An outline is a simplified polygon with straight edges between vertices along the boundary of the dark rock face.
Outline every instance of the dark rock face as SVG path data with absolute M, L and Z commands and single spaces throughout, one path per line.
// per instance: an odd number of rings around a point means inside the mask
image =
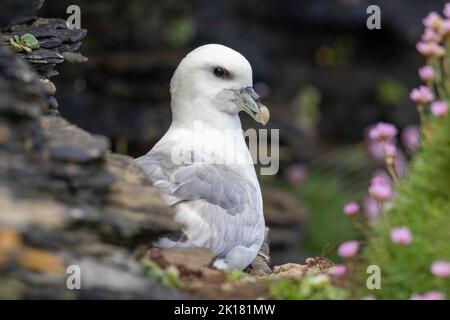
M 242 52 L 252 64 L 255 82 L 264 82 L 270 86 L 270 95 L 265 101 L 273 116 L 268 126 L 280 129 L 282 140 L 298 159 L 309 158 L 317 153 L 314 146 L 325 140 L 338 142 L 359 141 L 366 126 L 380 120 L 393 122 L 402 127 L 418 120 L 407 95 L 408 91 L 419 83 L 415 69 L 425 62 L 415 51 L 414 45 L 419 40 L 422 30 L 421 19 L 430 10 L 441 10 L 445 0 L 413 1 L 404 0 L 354 1 L 301 1 L 287 0 L 258 3 L 254 1 L 176 1 L 169 4 L 165 1 L 130 1 L 128 6 L 123 6 L 123 1 L 113 0 L 97 5 L 88 0 L 78 0 L 83 12 L 82 25 L 89 30 L 89 38 L 96 40 L 84 43 L 84 50 L 89 53 L 90 61 L 79 68 L 68 67 L 59 87 L 58 99 L 65 104 L 61 111 L 68 119 L 91 132 L 107 135 L 114 143 L 125 141 L 130 154 L 140 155 L 151 147 L 170 125 L 170 104 L 169 85 L 170 77 L 182 57 L 197 45 L 208 43 L 222 43 Z M 322 138 L 305 146 L 296 141 L 306 141 L 303 128 L 299 121 L 303 112 L 297 98 L 304 87 L 311 86 L 319 90 L 320 121 L 317 125 L 317 135 Z M 173 44 L 163 36 L 170 34 L 171 22 L 181 20 L 193 29 L 185 42 Z M 402 98 L 393 103 L 381 104 L 377 96 L 386 79 L 394 79 Z M 381 7 L 382 30 L 367 30 L 366 25 L 366 9 L 372 3 Z M 71 1 L 63 0 L 43 8 L 52 15 L 61 14 Z M 321 65 L 319 60 L 324 48 L 333 51 L 337 61 L 336 65 Z M 72 95 L 76 77 L 83 80 L 83 97 Z M 100 124 L 89 116 L 91 110 L 99 110 Z M 83 111 L 78 107 L 81 102 L 84 106 Z M 119 27 L 120 23 L 126 24 L 126 28 Z
M 13 25 L 27 22 L 36 18 L 36 13 L 42 6 L 45 0 L 3 0 L 2 3 L 2 10 L 0 13 L 0 31 L 4 28 Z
M 181 298 L 180 294 L 170 289 L 160 287 L 145 276 L 132 254 L 138 243 L 148 244 L 162 234 L 179 228 L 172 220 L 172 214 L 146 176 L 129 157 L 110 154 L 109 142 L 105 137 L 92 135 L 69 123 L 61 117 L 47 114 L 48 102 L 48 90 L 33 70 L 23 61 L 17 58 L 11 50 L 0 44 L 0 298 Z M 78 265 L 81 271 L 81 290 L 69 290 L 66 285 L 66 268 L 70 265 Z

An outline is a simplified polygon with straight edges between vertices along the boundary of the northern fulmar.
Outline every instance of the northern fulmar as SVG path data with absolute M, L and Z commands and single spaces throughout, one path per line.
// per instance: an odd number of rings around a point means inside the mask
M 175 209 L 175 220 L 182 226 L 182 233 L 176 237 L 170 236 L 158 240 L 155 245 L 163 248 L 174 247 L 198 247 L 211 249 L 216 256 L 213 266 L 219 269 L 243 269 L 251 263 L 258 253 L 264 240 L 264 232 L 265 226 L 261 191 L 255 171 L 251 155 L 245 141 L 238 112 L 244 111 L 261 124 L 266 124 L 269 118 L 269 111 L 260 101 L 260 96 L 253 90 L 252 69 L 246 58 L 239 53 L 225 46 L 216 44 L 208 44 L 193 50 L 183 58 L 175 71 L 170 83 L 172 118 L 171 126 L 165 134 L 147 154 L 135 160 L 143 168 L 160 192 L 166 202 Z

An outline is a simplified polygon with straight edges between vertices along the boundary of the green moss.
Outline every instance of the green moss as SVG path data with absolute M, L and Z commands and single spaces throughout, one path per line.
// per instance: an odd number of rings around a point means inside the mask
M 410 298 L 411 294 L 416 293 L 422 294 L 430 290 L 437 290 L 446 294 L 450 299 L 450 279 L 438 279 L 430 273 L 430 266 L 436 260 L 450 260 L 450 117 L 434 119 L 431 125 L 431 136 L 423 145 L 422 150 L 417 153 L 410 166 L 407 178 L 399 183 L 396 188 L 398 194 L 393 207 L 382 216 L 372 235 L 369 239 L 369 243 L 364 253 L 365 261 L 369 264 L 379 265 L 382 273 L 382 289 L 370 292 L 380 298 L 389 299 L 403 299 Z M 407 246 L 400 246 L 391 242 L 389 234 L 391 229 L 398 226 L 407 226 L 413 232 L 413 242 Z

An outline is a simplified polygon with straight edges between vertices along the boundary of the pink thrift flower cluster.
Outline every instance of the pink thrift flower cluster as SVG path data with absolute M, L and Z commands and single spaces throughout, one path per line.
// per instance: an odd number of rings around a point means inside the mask
M 357 241 L 353 240 L 352 241 L 348 241 L 341 244 L 338 249 L 338 255 L 343 258 L 351 258 L 355 256 L 358 253 L 359 249 L 359 244 Z
M 360 209 L 359 205 L 355 202 L 349 202 L 344 206 L 343 211 L 346 216 L 353 216 L 357 214 L 360 210 Z
M 401 245 L 407 245 L 411 243 L 412 241 L 412 234 L 408 227 L 397 227 L 392 229 L 390 233 L 390 237 L 393 243 Z
M 443 117 L 447 115 L 448 111 L 448 105 L 446 102 L 442 101 L 436 101 L 431 104 L 431 113 L 436 117 Z
M 450 18 L 450 3 L 446 3 L 444 7 L 443 12 L 446 18 Z
M 397 128 L 393 125 L 389 123 L 380 122 L 370 129 L 369 134 L 369 138 L 378 141 L 384 141 L 384 142 L 392 140 L 397 134 L 398 132 Z
M 430 272 L 435 276 L 441 278 L 450 278 L 450 261 L 441 261 L 440 260 L 433 262 L 433 263 L 430 268 Z
M 381 203 L 385 202 L 391 199 L 393 195 L 393 193 L 391 185 L 384 179 L 378 176 L 375 176 L 371 181 L 371 185 L 370 185 L 368 190 L 371 197 L 378 202 Z
M 369 296 L 365 296 L 360 299 L 362 300 L 376 300 L 376 298 L 374 296 L 370 295 Z
M 433 67 L 427 65 L 422 67 L 418 70 L 419 76 L 421 79 L 421 80 L 425 82 L 434 81 L 436 76 Z
M 421 38 L 423 42 L 427 43 L 432 42 L 436 42 L 434 43 L 440 42 L 442 36 L 432 29 L 427 28 Z
M 450 41 L 450 3 L 447 3 L 443 9 L 444 17 L 441 17 L 437 12 L 431 12 L 423 19 L 423 23 L 425 29 L 420 42 L 417 43 L 416 47 L 420 54 L 428 58 L 440 58 L 446 55 L 445 45 L 442 45 Z M 427 65 L 420 68 L 418 71 L 421 80 L 425 82 L 427 86 L 421 85 L 420 87 L 413 89 L 410 93 L 410 99 L 420 106 L 433 102 L 431 105 L 430 110 L 435 117 L 442 117 L 447 115 L 448 111 L 448 104 L 443 101 L 433 101 L 435 98 L 432 91 L 433 87 L 433 83 L 436 79 L 436 71 L 439 75 L 440 70 L 435 70 L 431 65 Z
M 416 47 L 419 53 L 427 57 L 434 57 L 439 58 L 445 56 L 445 50 L 441 43 L 450 33 L 450 20 L 446 15 L 447 6 L 444 9 L 444 14 L 446 18 L 441 17 L 438 13 L 434 12 L 430 12 L 423 20 L 423 25 L 426 26 L 420 42 L 417 43 Z
M 418 88 L 416 88 L 411 91 L 410 95 L 410 99 L 415 102 L 419 104 L 426 104 L 434 100 L 434 96 L 433 94 L 429 88 L 423 85 L 422 85 Z
M 441 46 L 438 44 L 434 42 L 418 42 L 416 46 L 417 51 L 422 55 L 428 57 L 435 57 L 439 58 L 444 56 L 445 54 L 445 49 Z
M 338 277 L 342 277 L 342 276 L 346 275 L 347 271 L 347 267 L 345 265 L 341 264 L 334 266 L 334 275 Z
M 413 300 L 445 300 L 446 298 L 444 294 L 438 291 L 429 291 L 422 295 L 416 293 L 412 295 L 410 299 Z
M 442 24 L 442 19 L 439 14 L 433 11 L 434 12 L 430 12 L 422 21 L 424 26 L 428 29 L 434 30 L 438 30 L 441 28 Z
M 397 149 L 395 145 L 393 144 L 386 144 L 384 147 L 384 152 L 386 157 L 388 157 L 395 158 L 397 154 Z

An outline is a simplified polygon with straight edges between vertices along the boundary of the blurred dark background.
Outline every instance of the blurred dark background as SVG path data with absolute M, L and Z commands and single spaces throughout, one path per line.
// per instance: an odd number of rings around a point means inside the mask
M 350 199 L 362 200 L 370 175 L 380 165 L 369 156 L 363 141 L 367 126 L 378 121 L 392 122 L 402 128 L 417 122 L 415 108 L 408 98 L 409 91 L 419 83 L 416 69 L 425 63 L 414 48 L 422 31 L 421 20 L 428 11 L 441 9 L 446 1 L 400 0 L 369 1 L 361 0 L 280 1 L 132 0 L 63 0 L 47 1 L 40 12 L 40 16 L 67 18 L 66 7 L 75 3 L 81 7 L 81 26 L 89 31 L 80 51 L 90 60 L 82 64 L 65 64 L 59 67 L 60 75 L 51 79 L 58 89 L 56 96 L 61 114 L 72 122 L 93 133 L 99 133 L 109 137 L 116 152 L 137 156 L 145 154 L 167 129 L 171 121 L 170 108 L 169 81 L 178 63 L 192 49 L 205 43 L 221 43 L 244 54 L 253 66 L 255 89 L 265 96 L 264 100 L 271 112 L 270 128 L 280 129 L 281 167 L 278 177 L 264 177 L 263 190 L 282 190 L 294 196 L 299 203 L 288 209 L 269 204 L 273 215 L 268 220 L 274 227 L 275 260 L 299 260 L 304 252 L 319 254 L 328 246 L 348 237 L 353 232 L 341 216 L 341 205 Z M 381 9 L 381 30 L 370 30 L 366 28 L 367 6 L 377 4 Z M 285 222 L 301 220 L 299 228 L 290 233 L 275 227 Z M 283 256 L 277 256 L 277 248 L 282 248 L 285 238 L 296 245 L 285 252 Z M 247 117 L 243 116 L 244 126 L 255 126 Z M 303 175 L 309 178 L 303 182 Z M 302 251 L 296 247 L 301 244 Z
M 294 144 L 305 134 L 312 134 L 324 143 L 343 143 L 360 139 L 363 129 L 369 124 L 383 120 L 405 125 L 416 120 L 413 104 L 408 101 L 407 93 L 418 81 L 415 70 L 424 62 L 413 49 L 422 29 L 420 21 L 427 11 L 441 7 L 445 1 L 388 1 L 338 0 L 304 1 L 285 0 L 279 1 L 221 1 L 133 0 L 127 1 L 103 0 L 67 1 L 48 1 L 40 12 L 42 16 L 67 18 L 66 9 L 69 4 L 80 5 L 82 27 L 88 29 L 88 35 L 83 41 L 82 53 L 91 60 L 85 64 L 63 66 L 59 77 L 53 79 L 57 85 L 62 114 L 82 127 L 109 136 L 113 141 L 126 142 L 128 154 L 137 155 L 147 151 L 168 125 L 170 120 L 169 95 L 169 80 L 180 59 L 193 48 L 206 43 L 221 43 L 243 53 L 253 65 L 255 86 L 264 93 L 273 116 L 270 126 L 282 129 L 283 141 Z M 381 7 L 382 30 L 367 30 L 366 25 L 366 7 L 371 4 L 377 4 Z M 304 156 L 299 150 L 294 152 L 295 156 Z

